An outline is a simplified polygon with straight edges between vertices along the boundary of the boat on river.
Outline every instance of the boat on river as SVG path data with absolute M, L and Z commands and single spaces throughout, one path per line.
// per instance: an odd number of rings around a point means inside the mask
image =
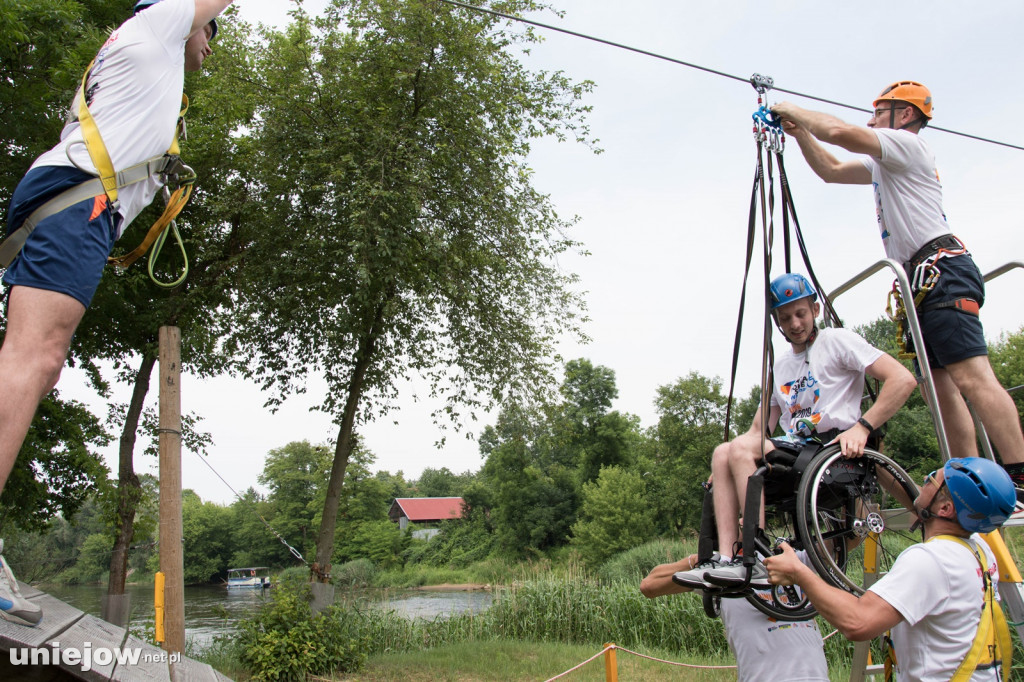
M 266 589 L 271 586 L 270 575 L 270 569 L 267 567 L 247 567 L 243 568 L 229 568 L 227 586 L 228 590 L 243 589 Z

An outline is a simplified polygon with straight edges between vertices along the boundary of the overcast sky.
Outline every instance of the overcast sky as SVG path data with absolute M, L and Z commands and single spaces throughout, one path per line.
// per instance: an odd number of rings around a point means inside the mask
M 578 273 L 589 304 L 591 345 L 564 344 L 564 358 L 586 357 L 615 371 L 620 394 L 614 408 L 638 415 L 646 427 L 655 424 L 654 390 L 694 371 L 728 380 L 742 273 L 749 198 L 755 160 L 750 120 L 757 98 L 749 84 L 540 28 L 546 41 L 524 60 L 532 69 L 563 70 L 571 79 L 595 81 L 590 124 L 604 152 L 597 156 L 579 144 L 546 142 L 535 145 L 531 160 L 535 186 L 548 194 L 562 217 L 580 216 L 574 235 L 592 255 L 562 258 L 561 266 Z M 1024 24 L 1024 3 L 1007 1 L 971 4 L 941 0 L 926 3 L 849 3 L 814 1 L 697 3 L 674 0 L 554 0 L 565 18 L 547 12 L 530 18 L 746 78 L 756 71 L 774 78 L 776 86 L 868 109 L 877 93 L 892 80 L 917 79 L 933 90 L 935 125 L 1022 146 L 1019 27 Z M 944 185 L 946 214 L 953 229 L 965 242 L 984 273 L 1024 256 L 1020 191 L 1023 152 L 926 129 Z M 255 484 L 267 451 L 297 439 L 333 443 L 337 432 L 328 416 L 310 410 L 324 394 L 319 383 L 272 415 L 261 407 L 264 399 L 255 385 L 228 378 L 204 382 L 187 376 L 182 381 L 183 410 L 201 414 L 214 439 L 208 462 L 239 492 Z M 810 173 L 794 143 L 784 156 L 814 270 L 829 291 L 883 257 L 870 186 L 828 186 Z M 413 479 L 426 467 L 476 471 L 482 463 L 476 444 L 450 431 L 443 450 L 432 445 L 443 434 L 430 422 L 425 386 L 403 389 L 402 409 L 361 430 L 378 467 Z M 1019 295 L 1024 271 L 1017 270 L 991 283 L 982 317 L 990 340 L 1021 327 Z M 836 302 L 840 314 L 851 327 L 881 316 L 892 276 L 880 273 Z M 760 374 L 758 270 L 750 303 L 737 390 L 744 396 Z M 183 452 L 183 482 L 205 499 L 229 504 L 234 495 L 192 452 Z M 291 4 L 280 0 L 235 0 L 244 18 L 283 27 Z M 772 92 L 770 102 L 786 99 L 863 124 L 869 115 Z M 80 375 L 68 370 L 59 385 L 62 395 L 94 403 Z M 475 436 L 496 415 L 485 415 L 482 422 L 463 426 Z M 306 0 L 306 10 L 319 13 L 326 0 Z M 156 473 L 155 462 L 137 460 L 136 469 Z M 779 241 L 774 275 L 781 273 L 782 245 Z M 107 457 L 116 472 L 113 447 Z

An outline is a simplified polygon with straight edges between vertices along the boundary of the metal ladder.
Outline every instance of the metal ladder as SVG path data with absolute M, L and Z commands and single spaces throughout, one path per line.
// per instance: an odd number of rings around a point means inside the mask
M 999 591 L 1009 622 L 1022 624 L 1013 626 L 1024 643 L 1024 582 L 998 530 L 984 536 L 997 559 L 1000 576 Z M 830 293 L 829 297 L 832 301 L 877 273 L 887 268 L 895 275 L 901 296 L 907 303 L 907 324 L 915 348 L 924 348 L 917 312 L 912 303 L 914 298 L 908 278 L 900 263 L 887 258 L 872 265 Z M 884 666 L 880 664 L 869 664 L 870 641 L 855 643 L 850 678 L 851 682 L 862 682 L 867 676 L 884 675 Z M 919 364 L 921 377 L 920 387 L 929 406 L 938 406 L 932 374 L 927 362 L 923 362 Z M 939 409 L 931 408 L 930 410 L 943 463 L 950 458 L 948 441 Z M 984 457 L 995 459 L 989 438 L 974 408 L 968 403 Z M 1024 269 L 1024 262 L 1012 261 L 984 275 L 985 283 L 1017 268 Z M 868 587 L 880 578 L 876 556 L 874 566 L 864 565 L 864 588 Z M 1024 519 L 1013 519 L 1004 526 L 1024 526 Z

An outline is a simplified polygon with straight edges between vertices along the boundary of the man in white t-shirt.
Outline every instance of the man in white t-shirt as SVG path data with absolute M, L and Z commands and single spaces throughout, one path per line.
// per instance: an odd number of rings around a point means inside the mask
M 820 307 L 813 286 L 800 274 L 787 273 L 771 281 L 772 312 L 791 349 L 777 354 L 773 369 L 773 385 L 766 431 L 760 407 L 748 432 L 716 448 L 712 457 L 713 500 L 720 558 L 712 558 L 674 576 L 679 584 L 695 589 L 745 582 L 748 569 L 733 549 L 737 543 L 740 511 L 746 497 L 747 479 L 755 472 L 763 454 L 781 447 L 798 453 L 809 438 L 823 443 L 838 442 L 845 457 L 860 457 L 872 431 L 891 418 L 917 386 L 913 376 L 895 359 L 870 345 L 854 332 L 839 328 L 818 329 L 815 323 Z M 884 382 L 875 402 L 862 416 L 860 410 L 865 374 Z M 761 563 L 754 564 L 750 585 L 767 585 L 767 576 Z M 766 439 L 765 434 L 773 432 L 778 422 L 785 434 L 780 438 Z
M 15 190 L 8 213 L 8 235 L 19 230 L 33 212 L 71 188 L 78 187 L 100 175 L 85 144 L 80 114 L 82 96 L 117 173 L 168 151 L 175 136 L 182 99 L 184 71 L 198 71 L 211 51 L 208 43 L 216 31 L 215 19 L 233 0 L 137 0 L 134 15 L 112 33 L 95 58 L 84 87 L 76 96 L 58 144 L 36 160 Z M 114 242 L 131 220 L 152 201 L 162 184 L 157 175 L 118 190 L 118 206 L 108 205 L 108 194 L 102 190 L 39 221 L 3 275 L 7 288 L 7 330 L 0 351 L 0 493 L 8 478 L 40 400 L 56 385 L 74 333 L 97 287 Z M 43 616 L 38 605 L 22 598 L 11 570 L 0 556 L 0 616 L 19 624 L 36 625 Z
M 741 682 L 785 680 L 789 682 L 826 682 L 829 678 L 821 634 L 814 619 L 788 622 L 778 621 L 760 612 L 743 597 L 721 599 L 721 615 L 728 643 L 737 661 L 737 679 Z M 694 554 L 683 560 L 656 566 L 641 583 L 640 590 L 648 598 L 690 592 L 691 588 L 680 586 L 673 579 L 674 574 L 692 569 L 696 565 L 698 557 Z
M 889 572 L 859 597 L 830 585 L 804 565 L 790 547 L 783 543 L 783 553 L 764 560 L 772 584 L 800 586 L 820 615 L 852 641 L 866 641 L 891 630 L 899 681 L 946 682 L 957 673 L 967 674 L 972 682 L 998 682 L 1003 661 L 1008 663 L 1013 649 L 1005 621 L 992 627 L 990 637 L 981 637 L 975 661 L 968 655 L 974 646 L 984 610 L 994 615 L 998 606 L 993 585 L 999 581 L 995 558 L 980 534 L 998 529 L 1014 511 L 1016 496 L 1012 481 L 1002 467 L 989 460 L 976 457 L 953 459 L 927 477 L 914 504 L 924 525 L 925 542 L 909 547 L 900 554 Z
M 970 400 L 1018 490 L 1018 498 L 1024 502 L 1024 439 L 1015 405 L 992 371 L 987 355 L 987 346 L 978 312 L 985 299 L 983 277 L 961 241 L 951 233 L 942 204 L 942 191 L 933 153 L 919 134 L 932 117 L 932 96 L 926 87 L 913 81 L 899 81 L 887 87 L 873 103 L 874 112 L 866 127 L 849 124 L 827 114 L 806 110 L 785 101 L 773 106 L 772 111 L 782 118 L 785 131 L 795 137 L 808 164 L 826 183 L 873 184 L 878 224 L 886 255 L 903 264 L 916 290 L 928 278 L 938 276 L 917 310 L 926 349 L 917 349 L 919 357 L 926 355 L 932 374 L 950 449 L 964 456 L 978 456 L 973 420 L 961 394 Z M 841 162 L 822 146 L 818 140 L 867 156 L 860 159 Z

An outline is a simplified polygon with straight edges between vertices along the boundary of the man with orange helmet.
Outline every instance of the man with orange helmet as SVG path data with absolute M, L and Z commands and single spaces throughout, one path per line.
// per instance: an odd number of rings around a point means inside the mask
M 873 102 L 874 112 L 866 127 L 850 124 L 828 114 L 807 110 L 785 101 L 772 106 L 772 111 L 782 118 L 784 130 L 795 138 L 811 169 L 828 183 L 873 184 L 879 229 L 887 256 L 903 264 L 916 290 L 925 277 L 939 277 L 917 308 L 924 341 L 924 352 L 930 365 L 951 451 L 967 456 L 978 456 L 973 420 L 961 394 L 972 403 L 1018 491 L 1018 499 L 1024 502 L 1024 441 L 1015 404 L 996 378 L 987 357 L 987 346 L 978 313 L 984 299 L 983 277 L 961 241 L 951 233 L 942 205 L 942 190 L 933 154 L 919 134 L 932 118 L 933 103 L 930 91 L 915 81 L 899 81 L 887 86 Z M 865 156 L 858 160 L 840 161 L 819 142 L 825 142 Z

